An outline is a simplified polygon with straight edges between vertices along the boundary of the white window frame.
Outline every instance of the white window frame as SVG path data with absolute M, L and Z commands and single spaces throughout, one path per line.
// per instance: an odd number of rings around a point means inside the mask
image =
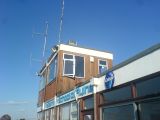
M 63 55 L 63 76 L 67 76 L 74 77 L 75 73 L 75 62 L 74 55 L 65 53 Z M 65 61 L 72 61 L 73 63 L 73 74 L 65 74 Z M 64 55 L 69 55 L 73 56 L 73 59 L 68 59 L 64 58 Z
M 108 70 L 108 61 L 103 59 L 98 59 L 98 73 L 100 74 L 99 66 L 107 66 L 106 67 L 107 69 L 105 70 Z M 106 63 L 106 65 L 101 65 L 100 62 L 101 61 L 105 61 Z
M 73 77 L 80 78 L 85 78 L 85 57 L 80 55 L 76 55 L 65 53 L 63 53 L 63 76 Z M 83 69 L 84 73 L 83 77 L 80 77 L 75 75 L 76 69 L 75 70 L 76 66 L 76 61 L 75 56 L 78 56 L 83 57 L 84 63 L 84 71 Z M 65 74 L 65 61 L 69 60 L 67 61 L 73 61 L 73 74 Z M 73 57 L 73 59 L 68 59 L 64 58 L 64 55 L 72 55 Z

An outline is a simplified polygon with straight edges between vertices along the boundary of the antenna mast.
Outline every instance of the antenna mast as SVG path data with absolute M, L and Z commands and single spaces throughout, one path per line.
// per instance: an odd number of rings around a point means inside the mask
M 44 59 L 45 56 L 46 46 L 48 34 L 48 21 L 45 21 L 45 29 L 44 33 L 37 33 L 35 32 L 32 34 L 37 35 L 43 35 L 44 37 L 44 42 L 42 54 L 42 62 L 43 64 L 45 57 Z
M 58 43 L 60 44 L 61 43 L 61 39 L 62 27 L 63 22 L 64 10 L 64 0 L 62 0 L 62 8 L 60 20 L 60 26 L 59 30 Z
M 44 36 L 45 39 L 44 40 L 43 53 L 43 57 L 42 55 L 43 59 L 45 55 L 46 45 L 48 33 L 48 22 L 47 21 L 45 22 L 46 26 Z

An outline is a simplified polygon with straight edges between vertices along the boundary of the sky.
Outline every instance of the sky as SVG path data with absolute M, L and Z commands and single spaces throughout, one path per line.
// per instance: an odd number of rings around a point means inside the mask
M 43 60 L 42 53 L 44 41 L 44 35 L 38 36 L 32 33 L 39 32 L 44 34 L 45 25 L 45 21 L 48 21 L 49 26 L 48 31 L 48 37 L 46 46 L 45 57 L 46 59 L 48 57 L 51 51 L 51 47 L 58 43 L 58 38 L 61 9 L 61 0 L 0 0 L 0 72 L 0 116 L 6 113 L 10 114 L 14 120 L 15 119 L 24 117 L 29 119 L 36 118 L 36 106 L 38 98 L 38 89 L 39 79 L 36 74 L 42 66 L 41 62 L 34 61 L 33 59 Z M 67 43 L 68 40 L 73 40 L 77 41 L 78 45 L 90 48 L 112 52 L 114 56 L 113 65 L 115 65 L 133 56 L 147 48 L 152 46 L 160 42 L 160 0 L 65 0 L 65 4 L 62 30 L 61 43 Z

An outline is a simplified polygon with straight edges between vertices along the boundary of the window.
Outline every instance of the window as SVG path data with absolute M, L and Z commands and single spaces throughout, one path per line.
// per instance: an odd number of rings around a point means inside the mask
M 56 112 L 54 108 L 52 108 L 50 112 L 50 120 L 56 120 Z
M 50 65 L 49 69 L 50 69 L 49 75 L 49 79 L 48 83 L 55 79 L 55 78 L 57 74 L 57 56 L 56 56 Z
M 40 120 L 44 120 L 44 112 L 39 112 L 37 115 L 37 119 Z
M 45 113 L 45 120 L 49 120 L 50 116 L 50 110 L 46 110 Z
M 93 115 L 85 115 L 84 118 L 84 120 L 93 120 L 94 116 L 93 118 Z
M 89 109 L 94 108 L 94 101 L 93 97 L 91 97 L 84 100 L 84 109 Z
M 70 76 L 74 76 L 74 66 L 75 62 L 73 58 L 73 55 L 70 55 L 64 54 L 64 70 L 63 68 L 64 73 L 63 71 L 64 75 Z
M 75 56 L 76 65 L 75 66 L 75 76 L 80 77 L 84 77 L 84 58 L 79 56 Z
M 108 107 L 107 109 L 107 107 L 102 109 L 102 120 L 135 120 L 135 116 L 136 117 L 134 112 L 134 108 L 132 104 L 128 105 L 118 106 L 112 107 Z
M 39 85 L 39 90 L 41 90 L 45 87 L 46 81 L 46 71 L 44 71 L 44 73 L 42 75 L 41 77 L 40 75 L 41 79 Z
M 45 80 L 43 79 L 41 79 L 39 85 L 39 91 L 41 91 L 45 86 Z
M 156 100 L 158 101 L 146 102 L 142 103 L 139 105 L 140 117 L 141 120 L 159 120 L 160 118 L 160 100 Z
M 71 105 L 71 120 L 77 120 L 78 118 L 78 112 L 77 103 L 76 102 L 72 102 Z
M 104 101 L 109 102 L 119 101 L 129 99 L 133 96 L 131 94 L 131 90 L 130 86 L 126 86 L 128 87 L 125 87 L 117 89 L 103 93 L 103 97 Z
M 68 76 L 75 77 L 73 76 L 80 77 L 84 77 L 84 57 L 71 55 L 65 54 L 64 55 L 64 59 L 63 57 L 64 62 L 63 75 Z
M 69 103 L 65 104 L 60 107 L 60 120 L 78 120 L 78 109 L 77 102 L 74 101 L 74 102 Z
M 62 106 L 60 108 L 60 120 L 70 120 L 70 104 L 66 104 Z
M 108 68 L 107 62 L 104 60 L 99 60 L 99 72 L 100 74 L 107 70 Z
M 160 77 L 157 77 L 153 78 L 149 80 L 144 81 L 136 84 L 137 90 L 137 94 L 138 96 L 142 96 L 154 94 L 160 93 Z

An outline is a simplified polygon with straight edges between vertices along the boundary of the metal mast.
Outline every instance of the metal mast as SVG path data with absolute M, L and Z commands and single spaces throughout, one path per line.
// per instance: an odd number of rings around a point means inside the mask
M 45 57 L 46 46 L 48 34 L 48 21 L 45 21 L 45 29 L 44 33 L 40 33 L 34 32 L 33 35 L 37 35 L 40 36 L 40 35 L 44 36 L 44 41 L 42 53 L 42 61 L 41 59 L 42 63 L 43 64 Z M 41 60 L 37 60 L 35 61 L 39 61 Z
M 61 11 L 62 9 L 61 14 L 60 20 L 60 24 L 59 28 L 60 26 L 59 31 L 58 41 L 59 45 L 61 42 L 61 38 L 62 28 L 63 22 L 64 10 L 64 0 L 62 0 L 62 7 Z
M 43 57 L 42 55 L 43 59 L 45 55 L 46 45 L 48 34 L 48 21 L 45 22 L 46 26 L 44 34 L 44 39 L 43 52 Z

